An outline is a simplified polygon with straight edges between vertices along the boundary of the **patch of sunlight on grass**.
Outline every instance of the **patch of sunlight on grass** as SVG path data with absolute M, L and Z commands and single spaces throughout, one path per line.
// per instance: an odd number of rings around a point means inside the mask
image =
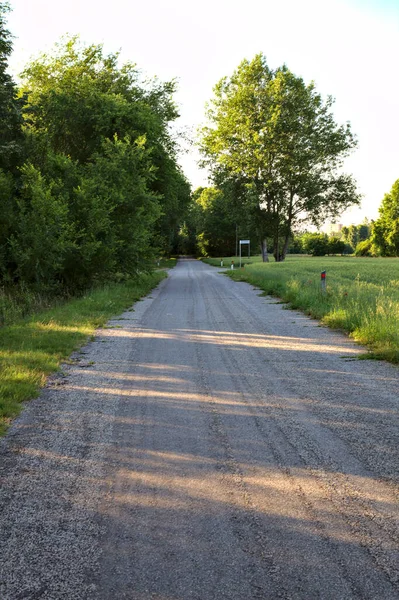
M 112 284 L 93 290 L 82 298 L 73 299 L 58 306 L 16 322 L 12 325 L 0 329 L 0 435 L 5 432 L 12 418 L 20 412 L 21 403 L 38 395 L 48 375 L 58 369 L 61 361 L 66 360 L 71 353 L 87 342 L 97 327 L 105 324 L 108 319 L 118 314 L 129 307 L 136 301 L 147 294 L 166 276 L 164 272 L 160 271 L 150 274 L 142 275 L 139 279 L 117 284 Z
M 367 346 L 370 350 L 370 357 L 384 359 L 395 363 L 399 363 L 399 259 L 343 257 L 313 257 L 288 255 L 286 261 L 279 263 L 260 263 L 260 257 L 250 257 L 251 264 L 247 264 L 243 269 L 227 270 L 226 274 L 236 281 L 245 281 L 261 289 L 267 294 L 278 297 L 289 304 L 291 308 L 299 309 L 311 316 L 320 320 L 328 326 L 346 331 L 357 341 Z M 327 271 L 327 293 L 323 294 L 321 290 L 320 277 L 321 271 Z M 221 259 L 210 259 L 205 262 L 219 266 Z M 225 264 L 230 264 L 230 258 L 225 259 Z

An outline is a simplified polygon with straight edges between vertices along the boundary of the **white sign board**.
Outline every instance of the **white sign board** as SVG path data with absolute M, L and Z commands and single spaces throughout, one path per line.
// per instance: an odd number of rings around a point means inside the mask
M 239 242 L 240 246 L 239 251 L 240 249 L 240 269 L 241 267 L 241 256 L 242 252 L 241 248 L 243 244 L 249 245 L 248 246 L 248 259 L 250 256 L 250 240 L 240 240 Z

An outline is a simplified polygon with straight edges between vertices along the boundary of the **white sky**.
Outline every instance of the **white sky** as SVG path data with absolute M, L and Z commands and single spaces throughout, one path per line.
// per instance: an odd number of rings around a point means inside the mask
M 122 61 L 134 61 L 149 76 L 157 75 L 161 80 L 179 79 L 178 101 L 181 115 L 178 126 L 191 127 L 194 132 L 204 119 L 204 104 L 212 97 L 212 88 L 221 77 L 231 74 L 244 58 L 251 59 L 257 52 L 263 52 L 273 68 L 285 63 L 295 74 L 316 82 L 317 89 L 324 95 L 330 94 L 336 98 L 335 115 L 339 122 L 350 121 L 359 141 L 359 147 L 347 163 L 347 170 L 355 175 L 364 198 L 361 209 L 352 209 L 340 219 L 344 224 L 359 223 L 365 216 L 376 219 L 381 199 L 399 176 L 399 0 L 206 0 L 196 3 L 179 0 L 67 0 L 11 0 L 12 11 L 7 25 L 15 37 L 10 67 L 14 75 L 21 71 L 30 58 L 42 51 L 49 51 L 63 34 L 79 34 L 85 43 L 104 43 L 107 53 L 122 49 Z M 197 156 L 193 152 L 181 159 L 183 169 L 194 187 L 206 184 L 206 175 L 196 165 Z

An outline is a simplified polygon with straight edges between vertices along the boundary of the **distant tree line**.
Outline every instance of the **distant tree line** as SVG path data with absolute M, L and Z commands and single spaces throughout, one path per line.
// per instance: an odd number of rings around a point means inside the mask
M 201 187 L 193 192 L 192 201 L 183 226 L 180 232 L 180 247 L 182 252 L 204 256 L 232 256 L 237 254 L 239 239 L 251 238 L 251 254 L 259 254 L 261 249 L 256 224 L 246 217 L 245 213 L 239 214 L 235 209 L 234 202 L 227 188 Z M 380 208 L 380 218 L 375 221 L 364 220 L 362 224 L 346 226 L 330 235 L 319 231 L 293 231 L 290 237 L 287 252 L 291 254 L 306 254 L 314 256 L 335 255 L 378 256 L 399 256 L 399 179 L 394 185 L 390 193 L 385 195 Z M 272 248 L 273 239 L 266 236 L 266 243 Z
M 170 131 L 170 124 L 179 116 L 173 98 L 175 82 L 143 81 L 137 68 L 131 63 L 120 66 L 118 54 L 105 55 L 101 45 L 84 46 L 74 37 L 58 45 L 53 55 L 42 55 L 26 67 L 18 88 L 7 72 L 8 59 L 12 50 L 12 38 L 6 23 L 8 4 L 0 1 L 0 285 L 22 283 L 50 291 L 82 289 L 91 284 L 115 276 L 130 276 L 147 267 L 159 253 L 176 253 L 181 219 L 190 201 L 190 187 L 177 162 L 177 144 Z

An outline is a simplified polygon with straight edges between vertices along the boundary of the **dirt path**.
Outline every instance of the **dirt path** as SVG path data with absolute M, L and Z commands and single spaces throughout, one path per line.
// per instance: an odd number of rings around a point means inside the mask
M 139 600 L 362 599 L 399 599 L 398 422 L 399 368 L 380 362 L 354 360 L 361 349 L 345 337 L 320 327 L 300 313 L 289 311 L 245 284 L 235 283 L 202 263 L 182 260 L 155 292 L 106 328 L 50 384 L 39 399 L 31 402 L 0 445 L 0 600 L 123 600 Z

